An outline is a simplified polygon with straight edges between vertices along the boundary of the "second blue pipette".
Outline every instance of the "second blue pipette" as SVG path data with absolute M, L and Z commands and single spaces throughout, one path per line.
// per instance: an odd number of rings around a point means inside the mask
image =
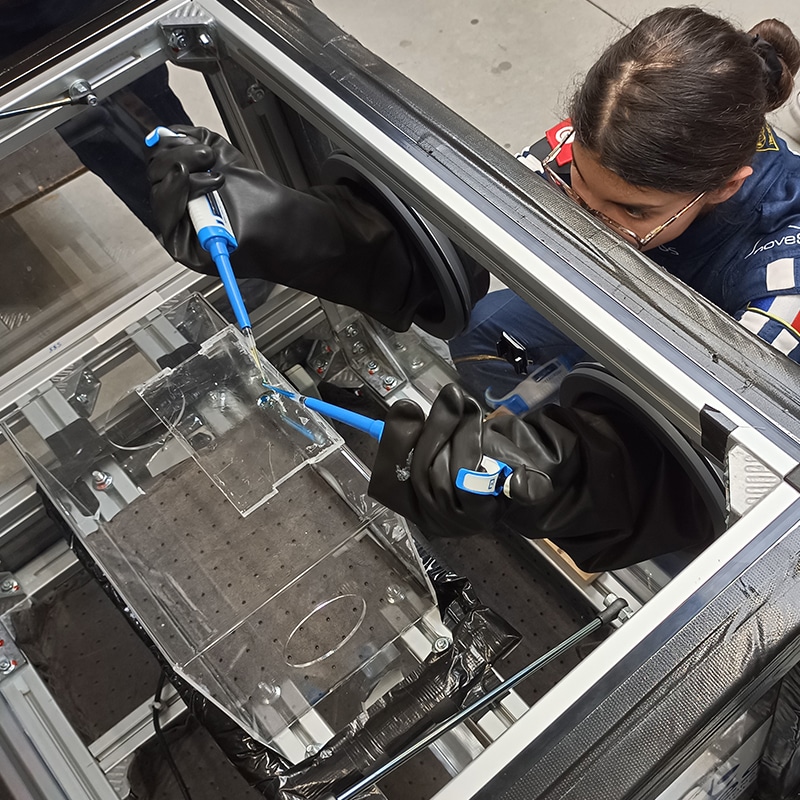
M 325 416 L 362 431 L 379 441 L 383 434 L 385 425 L 383 421 L 371 418 L 313 397 L 309 397 L 292 391 L 263 383 L 266 389 L 293 400 Z M 456 487 L 468 493 L 483 495 L 498 495 L 503 493 L 509 496 L 507 479 L 513 471 L 507 464 L 484 455 L 479 470 L 460 469 L 455 481 Z
M 366 433 L 375 439 L 380 441 L 384 428 L 384 421 L 371 418 L 316 398 L 307 396 L 265 383 L 265 388 L 282 396 L 293 400 L 331 419 L 341 422 Z
M 212 257 L 221 279 L 238 324 L 247 339 L 250 352 L 263 382 L 267 381 L 256 346 L 250 319 L 230 263 L 230 255 L 236 248 L 238 244 L 222 200 L 217 191 L 213 191 L 187 202 L 188 212 L 200 244 Z M 187 137 L 160 125 L 145 137 L 145 142 L 148 147 L 154 147 L 161 138 Z

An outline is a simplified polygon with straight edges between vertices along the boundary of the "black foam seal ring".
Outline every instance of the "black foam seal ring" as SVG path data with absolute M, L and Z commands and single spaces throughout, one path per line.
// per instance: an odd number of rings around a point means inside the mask
M 666 448 L 692 479 L 708 510 L 716 537 L 726 531 L 727 511 L 725 493 L 719 476 L 713 466 L 704 459 L 674 425 L 653 406 L 598 363 L 583 363 L 577 365 L 564 379 L 560 388 L 560 400 L 562 405 L 572 406 L 582 394 L 595 394 L 613 402 Z
M 464 331 L 468 323 L 471 309 L 470 284 L 461 260 L 449 238 L 421 216 L 416 210 L 406 204 L 391 190 L 356 160 L 343 152 L 337 151 L 330 155 L 322 165 L 320 172 L 322 182 L 335 184 L 352 183 L 365 193 L 417 253 L 435 281 L 441 297 L 442 311 L 440 315 L 430 316 L 423 312 L 416 315 L 414 323 L 428 333 L 442 339 L 450 339 Z

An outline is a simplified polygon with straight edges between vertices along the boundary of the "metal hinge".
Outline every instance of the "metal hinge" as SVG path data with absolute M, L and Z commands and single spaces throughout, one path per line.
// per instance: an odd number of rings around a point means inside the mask
M 193 7 L 189 10 L 182 10 L 166 17 L 158 23 L 164 40 L 169 58 L 175 63 L 188 68 L 206 70 L 218 61 L 220 53 L 215 21 L 208 13 L 197 7 Z

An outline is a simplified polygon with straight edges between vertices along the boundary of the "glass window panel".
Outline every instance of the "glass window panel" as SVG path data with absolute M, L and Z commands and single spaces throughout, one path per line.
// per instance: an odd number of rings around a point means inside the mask
M 30 358 L 39 361 L 60 350 L 76 327 L 121 301 L 135 302 L 141 296 L 183 270 L 166 252 L 155 235 L 158 229 L 150 204 L 150 185 L 146 177 L 147 155 L 143 136 L 157 124 L 197 124 L 225 132 L 204 79 L 200 74 L 161 65 L 92 107 L 85 107 L 71 119 L 0 160 L 0 251 L 5 255 L 0 266 L 4 289 L 0 302 L 0 373 L 5 373 Z M 27 115 L 0 120 L 0 131 L 6 134 L 31 121 Z
M 47 45 L 56 42 L 90 23 L 105 12 L 117 8 L 120 14 L 133 5 L 129 2 L 125 3 L 112 0 L 20 0 L 5 0 L 0 25 L 0 81 L 6 71 L 12 71 L 22 58 L 30 57 Z

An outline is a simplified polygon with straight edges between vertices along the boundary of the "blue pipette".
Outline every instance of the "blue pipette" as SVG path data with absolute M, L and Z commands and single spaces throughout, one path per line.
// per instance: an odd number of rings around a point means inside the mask
M 313 397 L 310 397 L 275 386 L 264 384 L 266 389 L 293 400 L 323 415 L 366 433 L 376 440 L 380 441 L 384 428 L 384 422 L 357 413 L 344 408 Z
M 210 254 L 216 266 L 238 324 L 247 339 L 251 353 L 263 382 L 265 378 L 253 335 L 251 322 L 230 263 L 230 255 L 238 245 L 229 219 L 220 195 L 216 190 L 188 202 L 187 208 L 200 245 Z M 178 133 L 160 125 L 145 137 L 145 144 L 149 147 L 153 147 L 163 138 L 187 138 L 182 134 Z
M 310 397 L 264 383 L 266 389 L 293 400 L 325 416 L 362 431 L 379 441 L 383 434 L 385 425 L 383 421 L 377 420 L 316 398 Z M 481 461 L 481 469 L 477 470 L 460 469 L 455 480 L 456 487 L 469 493 L 483 495 L 498 495 L 503 492 L 509 497 L 506 479 L 514 471 L 507 464 L 484 455 Z

